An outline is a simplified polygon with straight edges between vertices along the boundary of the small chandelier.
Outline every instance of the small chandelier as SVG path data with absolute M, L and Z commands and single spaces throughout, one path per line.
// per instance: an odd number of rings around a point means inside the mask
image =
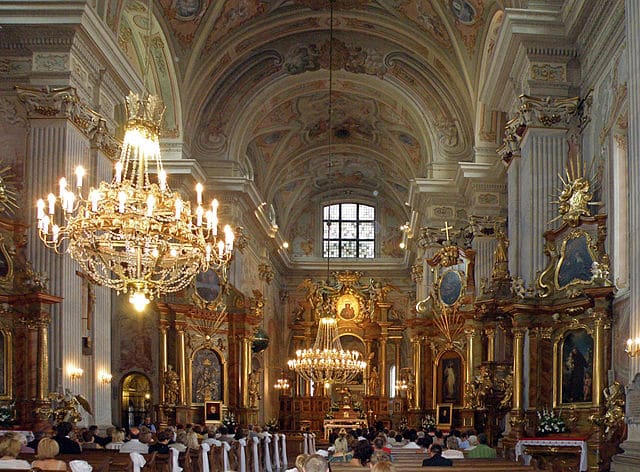
M 344 384 L 354 379 L 358 374 L 362 374 L 366 367 L 366 362 L 360 359 L 360 352 L 343 349 L 339 338 L 336 319 L 328 314 L 319 319 L 317 336 L 312 348 L 296 351 L 296 358 L 288 361 L 288 367 L 305 379 L 314 383 L 327 385 L 334 384 Z
M 45 245 L 59 253 L 66 252 L 76 261 L 95 283 L 106 286 L 120 293 L 128 293 L 130 302 L 140 311 L 154 298 L 184 289 L 198 273 L 213 268 L 224 277 L 232 256 L 234 233 L 227 224 L 220 235 L 218 228 L 218 201 L 214 199 L 209 208 L 203 207 L 203 186 L 199 182 L 196 186 L 197 202 L 193 211 L 191 204 L 169 188 L 166 173 L 162 165 L 158 135 L 164 108 L 158 98 L 152 95 L 142 98 L 131 92 L 126 99 L 128 119 L 120 158 L 116 165 L 112 182 L 101 181 L 97 188 L 84 189 L 85 170 L 79 166 L 75 172 L 76 182 L 75 191 L 64 177 L 60 179 L 58 196 L 52 193 L 37 202 L 38 233 Z M 150 180 L 148 166 L 156 163 L 157 183 Z
M 289 389 L 290 385 L 288 379 L 284 378 L 278 378 L 275 384 L 274 385 L 274 389 L 278 390 L 279 391 L 285 391 Z

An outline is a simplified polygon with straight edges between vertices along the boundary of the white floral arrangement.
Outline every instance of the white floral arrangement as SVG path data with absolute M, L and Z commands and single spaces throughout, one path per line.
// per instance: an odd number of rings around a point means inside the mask
M 565 423 L 560 414 L 556 415 L 554 411 L 545 409 L 537 412 L 538 420 L 538 425 L 537 432 L 540 434 L 550 434 L 568 432 Z
M 223 426 L 227 428 L 230 431 L 234 431 L 237 426 L 237 421 L 235 415 L 232 413 L 227 413 L 224 417 L 222 421 Z
M 426 430 L 427 429 L 431 427 L 435 427 L 436 423 L 436 422 L 435 418 L 431 415 L 427 415 L 422 418 L 422 428 Z
M 279 425 L 279 421 L 277 417 L 271 417 L 266 423 L 267 428 L 271 431 L 274 431 L 278 429 Z
M 0 406 L 0 425 L 5 426 L 11 426 L 14 421 L 14 410 L 13 412 L 14 404 L 5 404 Z

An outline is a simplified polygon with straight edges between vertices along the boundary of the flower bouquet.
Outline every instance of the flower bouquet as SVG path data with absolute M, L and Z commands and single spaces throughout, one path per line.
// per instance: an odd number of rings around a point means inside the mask
M 237 426 L 237 421 L 235 415 L 232 413 L 227 413 L 224 417 L 222 421 L 222 425 L 227 428 L 227 430 L 231 431 L 235 431 L 235 430 Z
M 14 423 L 14 410 L 13 412 L 14 404 L 5 404 L 0 406 L 0 426 L 5 427 L 11 427 Z
M 436 423 L 436 422 L 435 418 L 431 415 L 427 415 L 422 418 L 422 427 L 425 431 L 431 427 L 435 427 Z
M 557 416 L 554 411 L 545 409 L 537 412 L 538 422 L 537 431 L 538 435 L 544 435 L 568 432 L 564 421 L 559 414 Z

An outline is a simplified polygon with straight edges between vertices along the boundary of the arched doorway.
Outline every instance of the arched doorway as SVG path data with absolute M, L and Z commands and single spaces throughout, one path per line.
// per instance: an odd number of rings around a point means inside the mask
M 121 416 L 122 424 L 125 428 L 139 425 L 145 417 L 151 414 L 151 396 L 152 394 L 151 383 L 148 377 L 139 373 L 131 373 L 123 378 L 121 390 L 121 403 L 122 407 Z

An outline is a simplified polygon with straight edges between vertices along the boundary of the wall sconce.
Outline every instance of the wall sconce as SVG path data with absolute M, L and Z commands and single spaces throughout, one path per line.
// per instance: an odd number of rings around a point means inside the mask
M 640 355 L 640 337 L 637 337 L 634 339 L 629 338 L 626 343 L 625 352 L 631 357 L 635 357 L 639 355 Z
M 73 380 L 78 379 L 82 377 L 84 373 L 83 369 L 75 366 L 71 365 L 67 367 L 67 372 L 69 377 Z
M 289 389 L 290 385 L 287 378 L 278 378 L 273 388 L 279 391 L 284 391 Z
M 105 371 L 100 371 L 98 375 L 98 379 L 100 383 L 106 384 L 110 383 L 112 379 L 112 375 L 109 373 Z

